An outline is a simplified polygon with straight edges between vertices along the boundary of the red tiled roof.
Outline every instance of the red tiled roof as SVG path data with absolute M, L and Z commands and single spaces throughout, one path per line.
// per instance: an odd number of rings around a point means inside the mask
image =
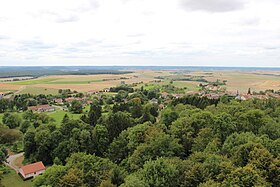
M 50 106 L 46 104 L 47 105 L 41 105 L 28 107 L 29 110 L 37 110 L 41 108 L 45 108 L 43 109 L 48 108 L 52 107 Z
M 25 175 L 39 171 L 44 170 L 45 168 L 44 164 L 41 162 L 38 162 L 31 164 L 21 167 L 20 169 L 22 169 L 24 175 Z
M 71 102 L 75 100 L 79 101 L 83 101 L 84 99 L 83 98 L 79 98 L 69 97 L 70 98 L 66 98 L 65 101 L 67 102 Z

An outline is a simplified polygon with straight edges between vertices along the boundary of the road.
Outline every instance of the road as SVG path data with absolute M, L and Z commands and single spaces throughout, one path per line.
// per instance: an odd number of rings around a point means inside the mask
M 19 170 L 19 167 L 14 164 L 14 161 L 18 158 L 24 155 L 24 152 L 21 153 L 13 155 L 11 155 L 7 158 L 7 162 L 5 164 L 13 169 L 17 171 Z

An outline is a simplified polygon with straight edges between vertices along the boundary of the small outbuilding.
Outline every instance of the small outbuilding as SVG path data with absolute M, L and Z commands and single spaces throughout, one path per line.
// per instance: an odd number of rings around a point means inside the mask
M 2 99 L 4 97 L 5 93 L 4 92 L 0 92 L 0 99 Z
M 38 162 L 27 165 L 24 166 L 19 169 L 19 173 L 22 177 L 25 180 L 31 178 L 32 178 L 41 174 L 45 172 L 45 168 L 44 164 L 40 161 L 41 162 Z

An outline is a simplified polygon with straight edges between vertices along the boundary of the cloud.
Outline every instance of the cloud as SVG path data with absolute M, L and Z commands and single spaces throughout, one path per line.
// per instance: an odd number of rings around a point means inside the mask
M 6 40 L 11 38 L 9 37 L 4 35 L 0 35 L 0 40 Z
M 67 16 L 57 16 L 56 20 L 54 20 L 58 23 L 74 22 L 75 22 L 79 20 L 79 17 L 75 15 L 69 15 Z
M 45 50 L 50 49 L 56 47 L 56 45 L 51 44 L 47 44 L 39 40 L 27 40 L 29 41 L 24 41 L 20 42 L 20 47 L 19 49 L 23 51 L 42 50 Z
M 44 18 L 43 19 L 51 20 L 57 23 L 64 23 L 71 22 L 75 22 L 79 21 L 79 17 L 75 14 L 71 12 L 67 11 L 61 12 L 57 12 L 46 10 L 42 10 L 30 15 L 32 15 L 35 18 L 40 19 Z
M 238 10 L 243 9 L 247 1 L 245 0 L 181 0 L 181 4 L 185 10 L 197 10 L 211 12 L 226 12 Z
M 244 18 L 241 20 L 240 20 L 239 24 L 243 26 L 255 26 L 259 25 L 261 21 L 259 17 L 247 17 L 249 18 Z

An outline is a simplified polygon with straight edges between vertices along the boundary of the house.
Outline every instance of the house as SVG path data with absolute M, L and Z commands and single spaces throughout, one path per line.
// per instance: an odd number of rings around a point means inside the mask
M 89 104 L 89 105 L 93 103 L 93 101 L 91 100 L 87 100 L 87 104 Z
M 46 168 L 45 167 L 43 163 L 41 162 L 37 162 L 32 164 L 26 165 L 20 168 L 18 172 L 22 176 L 24 180 L 31 178 L 32 178 L 41 174 L 44 173 Z
M 163 108 L 165 107 L 164 104 L 160 104 L 159 106 L 159 110 L 165 109 Z
M 266 95 L 273 98 L 280 99 L 280 95 L 272 93 L 268 93 L 270 92 L 266 93 Z
M 53 100 L 55 101 L 54 102 L 57 104 L 63 104 L 63 99 L 59 98 L 57 98 Z
M 243 94 L 236 96 L 236 98 L 234 99 L 239 100 L 243 101 L 248 100 L 253 98 L 252 95 L 248 95 Z
M 4 97 L 5 93 L 4 92 L 0 92 L 0 99 L 2 99 Z
M 85 100 L 82 98 L 68 97 L 70 98 L 67 98 L 66 97 L 65 102 L 70 103 L 75 100 L 78 101 L 84 102 L 83 101 Z
M 211 93 L 209 94 L 205 94 L 204 97 L 207 97 L 209 99 L 215 99 L 216 100 L 220 98 L 220 95 L 219 94 Z
M 183 94 L 172 94 L 173 97 L 177 99 L 183 97 L 185 95 Z
M 189 91 L 185 93 L 187 94 L 185 95 L 201 95 L 201 93 L 197 91 Z
M 107 88 L 102 91 L 104 92 L 110 92 L 110 89 Z
M 150 103 L 153 104 L 158 104 L 158 99 L 154 98 L 150 100 Z
M 162 98 L 166 99 L 167 98 L 169 94 L 166 92 L 162 92 L 161 95 Z
M 47 105 L 37 105 L 39 106 L 34 106 L 28 107 L 28 110 L 32 110 L 34 112 L 50 112 L 55 110 L 55 108 L 51 106 Z

